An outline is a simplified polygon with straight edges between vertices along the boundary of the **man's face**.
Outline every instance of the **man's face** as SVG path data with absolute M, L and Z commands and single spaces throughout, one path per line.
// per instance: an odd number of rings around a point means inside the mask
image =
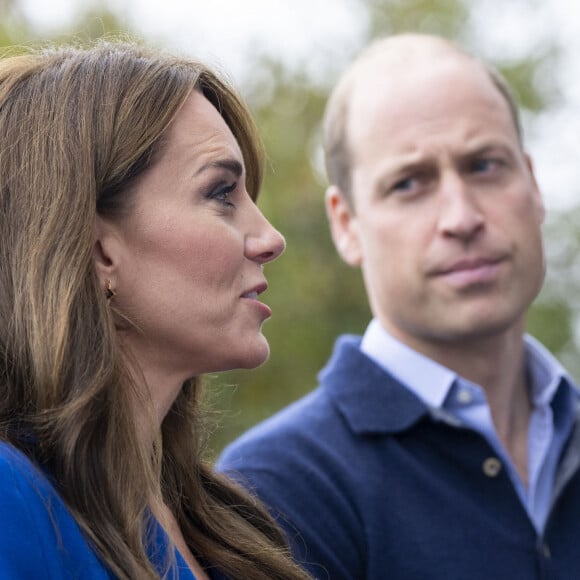
M 326 199 L 335 241 L 344 259 L 352 265 L 361 265 L 373 313 L 392 334 L 414 347 L 443 342 L 460 342 L 494 335 L 514 327 L 521 331 L 525 311 L 541 287 L 544 271 L 540 226 L 543 219 L 543 205 L 526 155 L 522 152 L 508 105 L 482 68 L 465 58 L 455 56 L 385 72 L 375 65 L 353 91 L 347 128 L 352 159 L 352 208 L 332 187 Z

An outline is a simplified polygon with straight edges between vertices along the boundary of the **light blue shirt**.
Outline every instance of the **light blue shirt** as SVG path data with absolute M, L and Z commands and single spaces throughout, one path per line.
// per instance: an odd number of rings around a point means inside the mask
M 580 399 L 580 395 L 573 381 L 555 358 L 537 340 L 525 335 L 526 361 L 532 407 L 528 431 L 528 487 L 524 485 L 512 461 L 500 440 L 494 426 L 485 393 L 481 387 L 461 377 L 454 372 L 410 348 L 387 333 L 376 319 L 369 324 L 361 344 L 361 351 L 375 361 L 421 399 L 436 415 L 439 410 L 452 415 L 460 424 L 482 434 L 501 459 L 530 518 L 539 534 L 543 531 L 550 506 L 555 474 L 559 457 L 573 425 L 575 405 Z

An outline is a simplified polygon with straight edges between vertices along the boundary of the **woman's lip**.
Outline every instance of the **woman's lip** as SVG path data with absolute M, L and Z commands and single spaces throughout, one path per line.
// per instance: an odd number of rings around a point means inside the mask
M 258 295 L 258 292 L 256 291 L 251 291 L 253 292 L 249 292 L 242 295 L 242 299 L 243 298 L 257 299 Z
M 245 292 L 241 295 L 242 298 L 246 298 L 255 299 L 262 293 L 266 290 L 268 286 L 266 282 L 262 282 L 254 286 L 250 289 Z
M 248 295 L 241 295 L 241 299 L 250 304 L 254 306 L 261 311 L 265 318 L 269 318 L 272 314 L 271 308 L 266 304 L 258 300 L 257 297 L 252 297 Z

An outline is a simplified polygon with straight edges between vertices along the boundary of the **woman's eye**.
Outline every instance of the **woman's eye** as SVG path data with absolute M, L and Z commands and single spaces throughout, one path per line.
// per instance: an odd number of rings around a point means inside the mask
M 211 191 L 209 195 L 210 199 L 218 201 L 218 202 L 228 206 L 234 207 L 234 205 L 229 199 L 231 193 L 235 190 L 237 186 L 237 182 L 234 182 L 230 184 L 224 184 L 219 186 Z

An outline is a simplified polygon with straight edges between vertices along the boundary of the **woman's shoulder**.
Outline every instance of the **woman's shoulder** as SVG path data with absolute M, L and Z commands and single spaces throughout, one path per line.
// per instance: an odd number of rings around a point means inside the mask
M 40 475 L 41 473 L 30 458 L 11 444 L 5 441 L 0 441 L 0 475 L 5 476 L 13 473 L 17 474 Z
M 7 495 L 21 494 L 27 496 L 33 493 L 45 496 L 57 493 L 50 483 L 47 477 L 38 466 L 35 465 L 31 459 L 22 452 L 7 442 L 0 441 L 0 505 L 5 504 L 5 500 Z
M 18 510 L 26 507 L 28 512 L 34 513 L 34 509 L 39 510 L 39 515 L 46 511 L 46 507 L 49 503 L 53 507 L 60 504 L 64 505 L 57 491 L 52 484 L 47 474 L 24 453 L 7 442 L 0 442 L 0 513 L 7 517 L 12 510 Z
M 108 578 L 107 574 L 86 541 L 80 529 L 47 475 L 26 455 L 8 443 L 0 442 L 0 535 L 0 578 L 53 578 L 57 579 L 81 577 L 86 578 Z

